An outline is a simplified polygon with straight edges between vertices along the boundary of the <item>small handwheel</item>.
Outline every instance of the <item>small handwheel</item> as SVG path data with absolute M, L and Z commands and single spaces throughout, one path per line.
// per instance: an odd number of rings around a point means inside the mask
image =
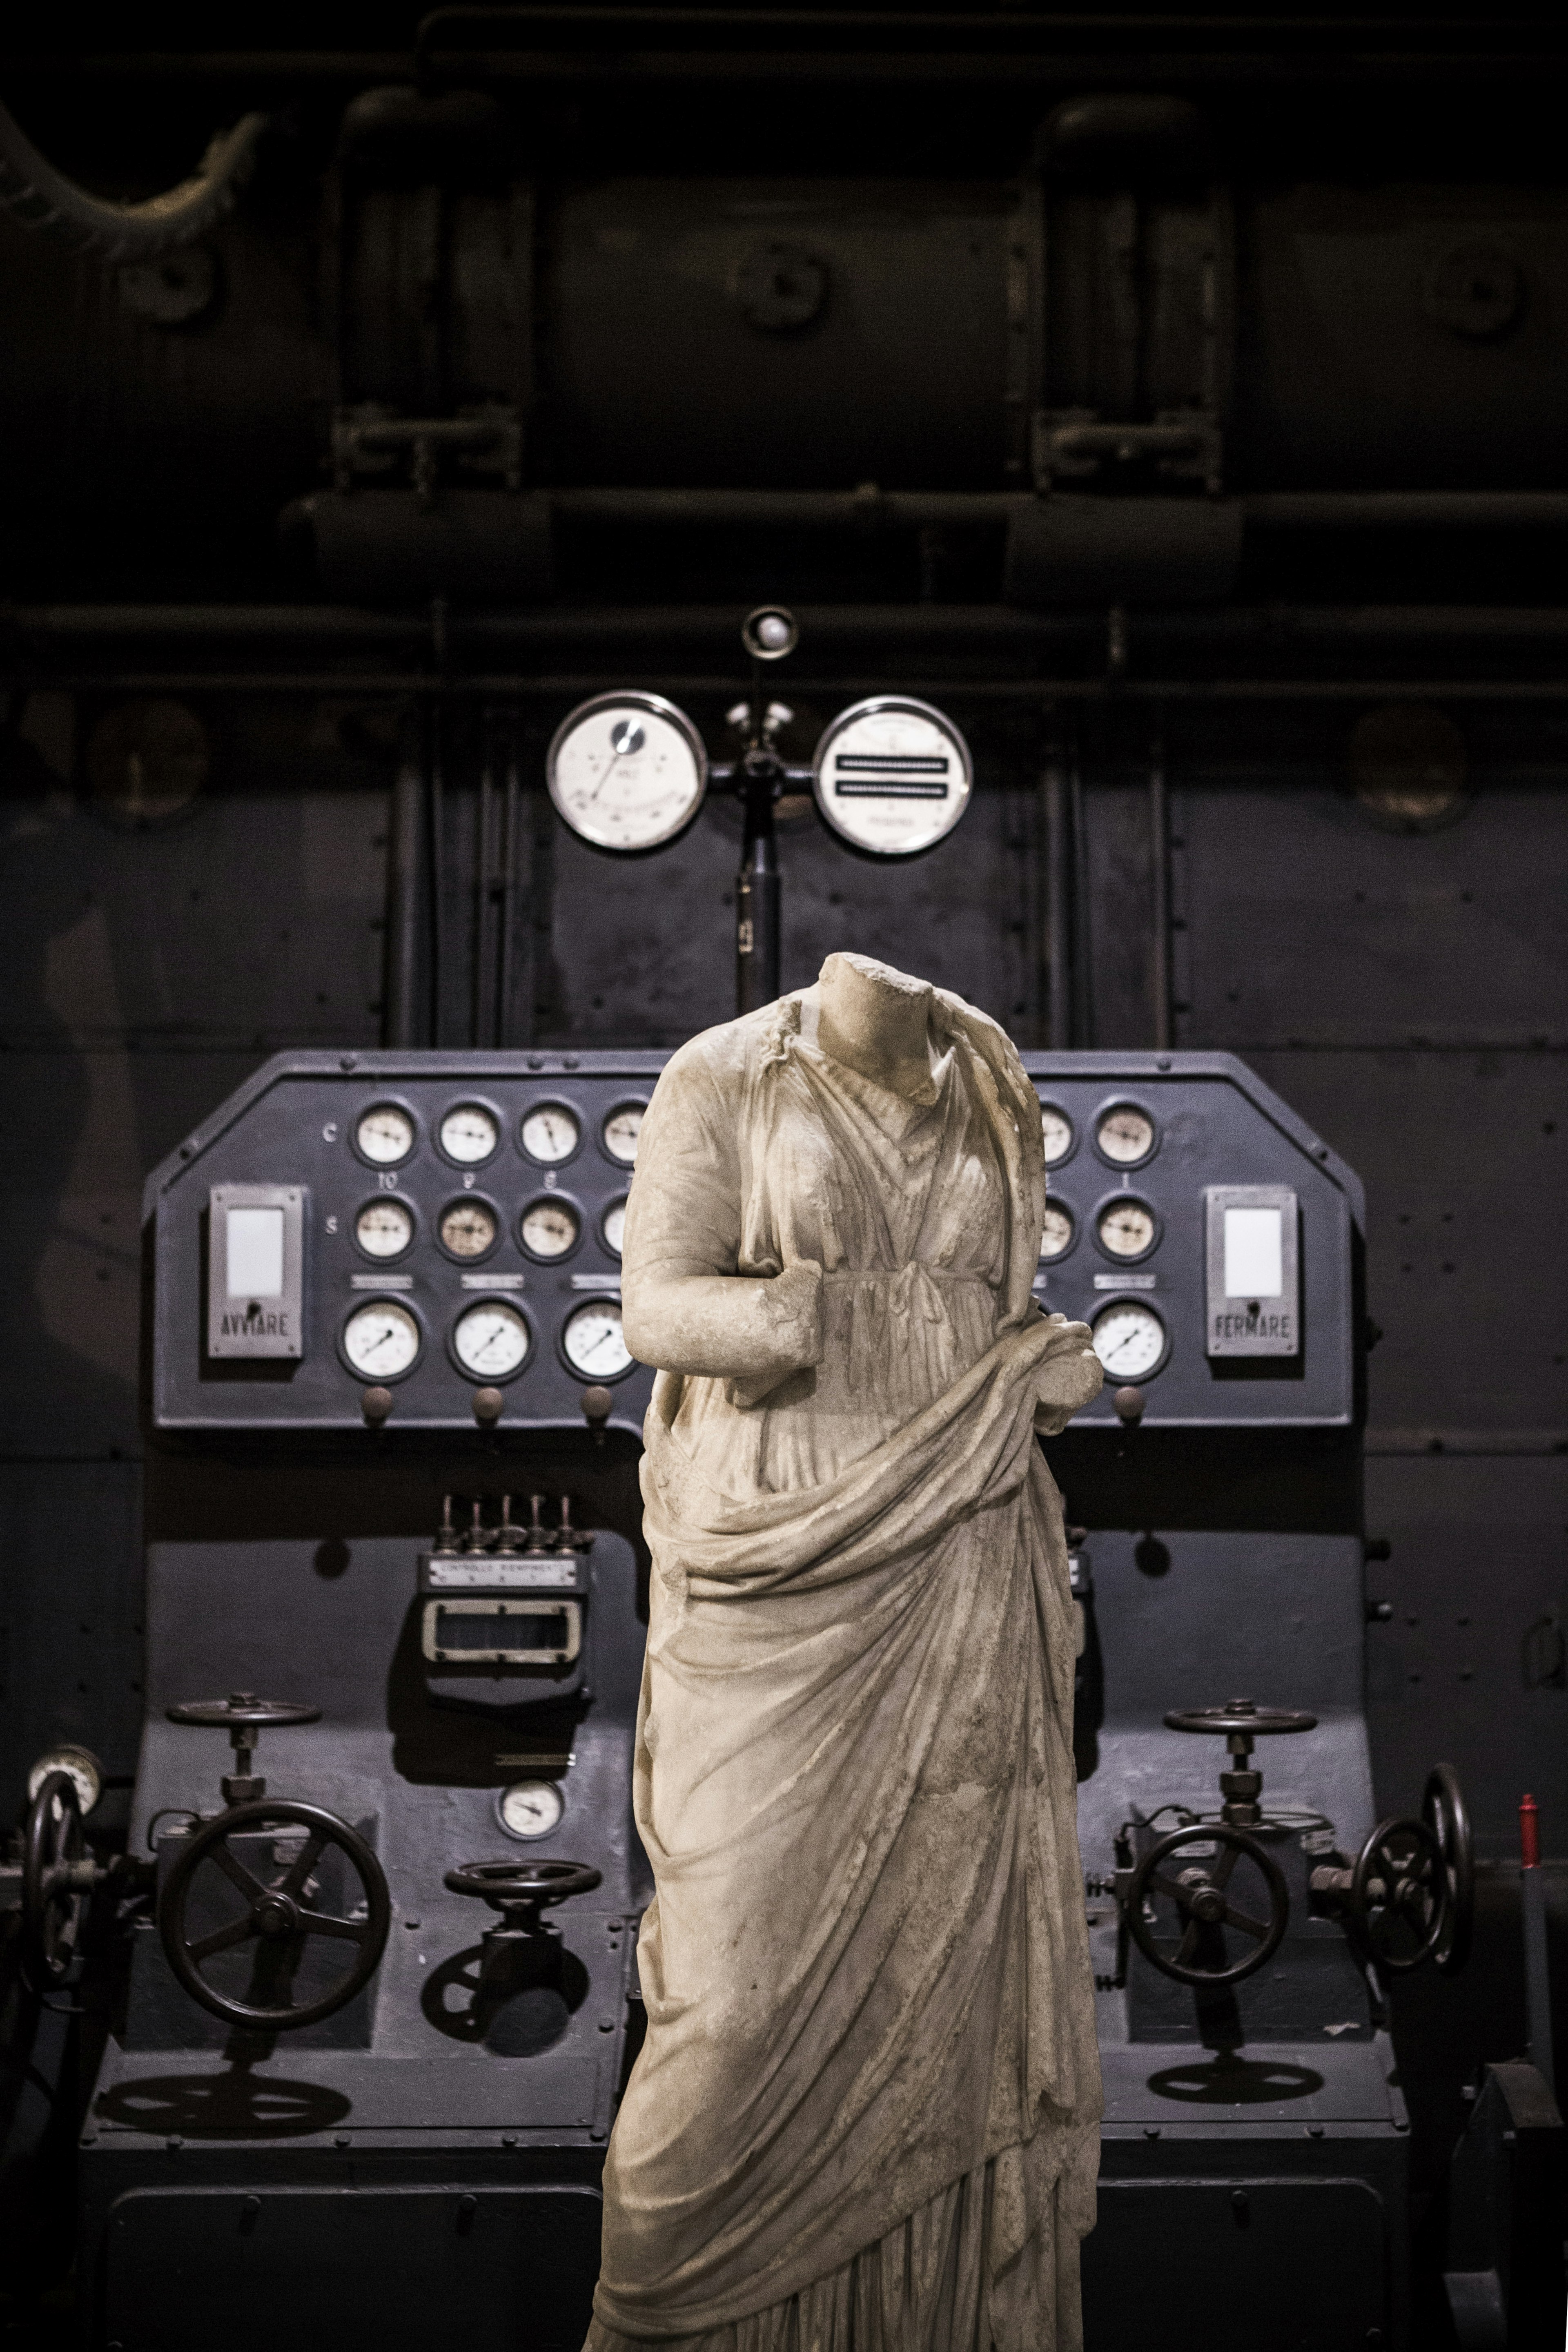
M 564 1859 L 529 1862 L 510 1860 L 468 1864 L 453 1868 L 444 1874 L 444 1883 L 450 1892 L 483 1899 L 497 1908 L 522 1903 L 546 1907 L 599 1886 L 602 1874 L 597 1868 Z
M 1158 1970 L 1178 1981 L 1198 1987 L 1238 1982 L 1261 1968 L 1278 1948 L 1289 1920 L 1289 1895 L 1282 1874 L 1264 1847 L 1246 1833 L 1219 1822 L 1192 1824 L 1162 1839 L 1140 1860 L 1126 1891 L 1124 1916 L 1141 1952 Z M 1176 1940 L 1174 1951 L 1161 1950 L 1155 1926 L 1144 1916 L 1144 1902 L 1152 1892 L 1163 1895 L 1176 1906 Z M 1238 1862 L 1246 1859 L 1262 1880 L 1266 1909 L 1263 1917 L 1237 1902 L 1229 1885 Z M 1229 1960 L 1223 1932 L 1228 1927 L 1249 1940 L 1255 1948 L 1235 1961 Z M 1207 1853 L 1185 1869 L 1171 1867 L 1185 1849 L 1223 1847 L 1211 1862 Z
M 391 1907 L 387 1880 L 375 1853 L 353 1829 L 323 1809 L 307 1803 L 264 1799 L 233 1807 L 193 1832 L 169 1873 L 157 1907 L 160 1936 L 172 1969 L 192 1998 L 214 2015 L 235 2025 L 290 2031 L 320 2021 L 342 2008 L 369 1981 L 382 1956 L 390 1929 Z M 309 2001 L 268 2005 L 246 2001 L 219 1991 L 201 1973 L 203 1962 L 258 1938 L 277 1947 L 316 1937 L 354 1946 L 353 1964 L 331 1990 Z M 365 1917 L 359 1919 L 319 1912 L 307 1900 L 307 1884 L 327 1848 L 340 1850 L 363 1887 Z M 244 1909 L 227 1922 L 193 1939 L 187 1935 L 187 1910 L 195 1872 L 210 1859 L 243 1898 Z M 303 1827 L 307 1833 L 301 1853 L 271 1880 L 260 1879 L 230 1848 L 235 1834 L 288 1826 Z
M 1473 1932 L 1475 1885 L 1473 1843 L 1470 1820 L 1458 1776 L 1450 1765 L 1438 1762 L 1428 1776 L 1422 1801 L 1422 1819 L 1438 1843 L 1448 1889 L 1448 1917 L 1432 1957 L 1437 1970 L 1444 1975 L 1458 1974 L 1469 1958 Z
M 1400 1974 L 1416 1969 L 1442 1947 L 1451 1909 L 1449 1885 L 1439 1841 L 1425 1822 L 1394 1817 L 1380 1823 L 1369 1835 L 1354 1864 L 1348 1899 L 1349 1915 L 1356 1932 L 1380 1969 Z
M 28 1810 L 25 1835 L 22 1889 L 23 1956 L 27 1977 L 36 1990 L 57 1988 L 65 1980 L 77 1951 L 82 1919 L 94 1876 L 94 1864 L 84 1860 L 80 1798 L 74 1777 L 63 1769 L 48 1772 L 40 1783 Z

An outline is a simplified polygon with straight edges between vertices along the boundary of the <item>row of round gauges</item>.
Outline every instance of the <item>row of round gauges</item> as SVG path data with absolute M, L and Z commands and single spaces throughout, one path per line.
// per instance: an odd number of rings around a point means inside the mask
M 628 690 L 600 695 L 578 707 L 563 720 L 549 749 L 546 775 L 551 798 L 563 821 L 582 839 L 599 849 L 635 855 L 675 839 L 695 817 L 706 790 L 709 765 L 702 738 L 684 712 L 657 694 Z M 818 810 L 831 830 L 858 850 L 884 856 L 909 856 L 930 848 L 953 830 L 968 804 L 973 784 L 973 762 L 962 734 L 939 710 L 910 697 L 875 696 L 840 712 L 822 733 L 811 762 L 812 791 Z
M 576 1253 L 585 1234 L 585 1214 L 577 1202 L 559 1192 L 545 1194 L 526 1203 L 517 1218 L 516 1235 L 523 1254 L 538 1264 L 560 1264 Z M 458 1264 L 476 1265 L 492 1255 L 501 1240 L 507 1220 L 496 1203 L 475 1192 L 448 1202 L 434 1219 L 435 1240 L 445 1255 Z M 418 1234 L 418 1214 L 413 1204 L 402 1195 L 382 1193 L 366 1201 L 355 1214 L 351 1231 L 355 1245 L 367 1259 L 388 1265 L 401 1259 L 413 1248 Z M 627 1202 L 624 1194 L 603 1206 L 595 1227 L 603 1247 L 617 1259 L 621 1256 Z
M 453 1166 L 471 1171 L 489 1162 L 501 1149 L 507 1122 L 500 1109 L 480 1099 L 465 1099 L 447 1108 L 434 1125 L 436 1150 Z M 419 1122 L 413 1110 L 404 1102 L 390 1098 L 369 1105 L 355 1119 L 351 1136 L 353 1149 L 363 1162 L 379 1170 L 395 1169 L 410 1160 L 419 1139 Z M 557 1168 L 574 1159 L 584 1141 L 581 1118 L 570 1105 L 557 1100 L 534 1103 L 518 1118 L 517 1141 L 525 1157 L 540 1166 Z M 646 1102 L 633 1099 L 614 1105 L 599 1123 L 599 1144 L 607 1160 L 619 1168 L 631 1169 L 635 1163 Z
M 1158 1246 L 1164 1224 L 1151 1203 L 1130 1192 L 1112 1193 L 1098 1205 L 1089 1222 L 1095 1244 L 1109 1262 L 1126 1265 L 1145 1259 Z M 1071 1205 L 1054 1196 L 1047 1199 L 1040 1251 L 1040 1263 L 1052 1264 L 1064 1258 L 1077 1243 L 1078 1223 Z
M 466 1301 L 452 1319 L 445 1337 L 447 1355 L 460 1374 L 478 1383 L 499 1384 L 517 1379 L 538 1354 L 535 1323 L 519 1302 L 506 1296 Z M 342 1361 L 357 1379 L 383 1385 L 408 1379 L 424 1357 L 429 1337 L 423 1316 L 408 1299 L 387 1297 L 357 1301 L 341 1322 L 338 1343 Z M 620 1301 L 607 1297 L 585 1298 L 569 1312 L 557 1335 L 558 1352 L 569 1370 L 584 1381 L 605 1383 L 620 1380 L 635 1368 L 624 1343 Z
M 1124 1171 L 1145 1165 L 1155 1156 L 1159 1145 L 1159 1130 L 1152 1115 L 1136 1101 L 1119 1099 L 1102 1105 L 1092 1121 L 1092 1149 L 1105 1164 Z M 1042 1097 L 1040 1104 L 1042 1139 L 1047 1170 L 1054 1170 L 1066 1164 L 1078 1150 L 1080 1137 L 1074 1120 L 1059 1104 Z

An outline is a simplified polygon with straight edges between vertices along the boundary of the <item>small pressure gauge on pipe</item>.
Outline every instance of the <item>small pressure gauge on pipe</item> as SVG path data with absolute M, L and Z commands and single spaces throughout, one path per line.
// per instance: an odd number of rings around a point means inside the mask
M 680 709 L 658 695 L 627 689 L 597 697 L 575 709 L 559 728 L 547 754 L 547 782 L 551 799 L 563 820 L 581 839 L 599 848 L 622 853 L 643 852 L 669 843 L 689 824 L 701 805 L 707 781 L 706 752 L 697 730 Z

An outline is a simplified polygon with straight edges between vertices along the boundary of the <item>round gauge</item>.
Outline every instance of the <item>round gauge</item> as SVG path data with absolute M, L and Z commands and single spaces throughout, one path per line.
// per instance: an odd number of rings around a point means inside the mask
M 630 1167 L 635 1163 L 646 1106 L 641 1103 L 627 1103 L 615 1108 L 606 1118 L 601 1132 L 603 1147 L 609 1157 L 622 1166 Z
M 519 1223 L 519 1238 L 523 1248 L 530 1256 L 546 1263 L 565 1258 L 578 1246 L 580 1237 L 580 1220 L 575 1206 L 559 1197 L 547 1196 L 532 1202 L 523 1210 Z
M 558 1787 L 544 1781 L 518 1781 L 500 1792 L 497 1799 L 497 1816 L 503 1830 L 515 1838 L 529 1840 L 547 1836 L 558 1826 L 563 1815 L 564 1802 Z
M 392 1260 L 402 1255 L 413 1243 L 415 1228 L 412 1209 L 396 1197 L 383 1196 L 366 1202 L 357 1213 L 352 1234 L 357 1246 L 366 1256 L 379 1260 Z
M 947 835 L 962 817 L 971 793 L 973 772 L 967 745 L 953 724 L 931 706 L 907 698 L 875 697 L 849 707 L 830 724 L 818 745 L 813 763 L 813 788 L 820 812 L 831 829 L 858 848 L 880 856 L 904 856 L 926 850 Z
M 548 1166 L 559 1165 L 573 1157 L 580 1143 L 580 1127 L 575 1113 L 559 1102 L 538 1105 L 524 1116 L 519 1131 L 522 1149 L 530 1159 Z
M 1148 1377 L 1162 1366 L 1169 1345 L 1165 1325 L 1154 1307 L 1138 1301 L 1120 1300 L 1106 1305 L 1096 1317 L 1091 1328 L 1094 1349 L 1108 1375 L 1122 1381 L 1135 1381 Z
M 1075 1143 L 1075 1132 L 1071 1122 L 1065 1112 L 1052 1103 L 1042 1102 L 1040 1108 L 1042 1137 L 1045 1162 L 1048 1168 L 1059 1166 L 1071 1157 Z
M 371 1165 L 391 1167 L 407 1160 L 416 1141 L 416 1129 L 412 1115 L 397 1104 L 378 1104 L 362 1112 L 354 1129 L 354 1144 L 361 1157 Z
M 601 695 L 578 707 L 562 723 L 550 744 L 547 762 L 548 787 L 558 812 L 575 833 L 595 846 L 619 852 L 643 852 L 672 840 L 695 816 L 706 791 L 708 762 L 701 737 L 683 712 L 656 694 L 629 691 Z
M 1136 1104 L 1116 1104 L 1102 1114 L 1095 1130 L 1095 1146 L 1105 1160 L 1117 1166 L 1134 1166 L 1147 1159 L 1155 1148 L 1155 1129 L 1151 1117 Z
M 1040 1251 L 1040 1261 L 1048 1262 L 1063 1256 L 1073 1244 L 1075 1227 L 1071 1212 L 1059 1202 L 1047 1202 Z
M 499 1218 L 487 1202 L 471 1196 L 453 1201 L 441 1213 L 438 1227 L 439 1241 L 448 1255 L 459 1260 L 475 1261 L 487 1255 L 499 1238 Z
M 453 1328 L 452 1351 L 461 1370 L 474 1379 L 488 1381 L 514 1377 L 527 1364 L 532 1343 L 531 1330 L 522 1311 L 508 1300 L 486 1298 L 465 1308 Z
M 1097 1214 L 1095 1229 L 1097 1242 L 1107 1255 L 1125 1261 L 1141 1257 L 1153 1248 L 1159 1234 L 1154 1212 L 1144 1202 L 1128 1196 L 1120 1196 L 1104 1204 Z
M 449 1160 L 462 1166 L 476 1166 L 490 1159 L 499 1146 L 500 1129 L 497 1116 L 482 1104 L 465 1103 L 454 1107 L 444 1115 L 437 1133 L 441 1150 Z
M 622 1253 L 627 1202 L 624 1197 L 612 1202 L 605 1208 L 601 1220 L 600 1232 L 606 1248 L 619 1259 Z
M 92 1811 L 102 1791 L 103 1768 L 93 1752 L 74 1744 L 61 1744 L 44 1752 L 29 1769 L 26 1785 L 27 1801 L 31 1804 L 47 1777 L 57 1772 L 64 1772 L 75 1786 L 80 1811 L 84 1817 Z
M 380 1299 L 358 1305 L 348 1318 L 341 1333 L 341 1350 L 351 1370 L 365 1381 L 379 1382 L 403 1377 L 413 1368 L 422 1349 L 421 1327 L 410 1308 L 396 1300 Z
M 634 1361 L 624 1343 L 620 1303 L 608 1299 L 594 1299 L 583 1302 L 570 1315 L 561 1336 L 561 1349 L 570 1368 L 586 1381 L 600 1381 L 619 1378 L 632 1369 Z

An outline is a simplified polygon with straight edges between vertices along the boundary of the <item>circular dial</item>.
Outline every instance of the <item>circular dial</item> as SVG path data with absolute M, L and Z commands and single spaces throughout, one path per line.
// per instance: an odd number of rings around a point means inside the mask
M 565 1257 L 577 1246 L 580 1237 L 580 1224 L 577 1210 L 562 1200 L 547 1198 L 531 1203 L 522 1213 L 519 1229 L 522 1246 L 531 1256 L 546 1262 Z
M 377 1381 L 398 1378 L 408 1372 L 418 1359 L 422 1342 L 421 1328 L 411 1310 L 395 1300 L 382 1299 L 364 1303 L 353 1310 L 343 1328 L 342 1349 L 352 1370 L 364 1380 Z
M 359 1212 L 354 1223 L 354 1241 L 364 1255 L 374 1259 L 388 1260 L 401 1256 L 413 1244 L 415 1229 L 413 1213 L 402 1201 L 384 1197 L 367 1202 Z
M 602 1129 L 602 1141 L 607 1154 L 621 1166 L 632 1167 L 636 1160 L 645 1106 L 639 1104 L 626 1104 L 617 1108 L 607 1116 Z
M 27 1776 L 26 1795 L 30 1805 L 45 1780 L 52 1772 L 65 1772 L 75 1787 L 81 1814 L 85 1817 L 95 1808 L 102 1790 L 102 1768 L 93 1752 L 70 1743 L 47 1750 L 33 1765 Z
M 1103 1116 L 1096 1130 L 1095 1142 L 1103 1157 L 1115 1164 L 1130 1166 L 1145 1160 L 1154 1149 L 1155 1133 L 1152 1118 L 1135 1105 L 1124 1104 L 1114 1106 Z
M 1059 1165 L 1070 1156 L 1074 1143 L 1074 1129 L 1066 1114 L 1054 1105 L 1042 1102 L 1040 1116 L 1045 1162 L 1048 1168 Z
M 565 1807 L 559 1790 L 547 1781 L 518 1781 L 502 1791 L 497 1799 L 497 1814 L 502 1827 L 508 1834 L 520 1839 L 536 1839 L 549 1835 L 559 1824 Z
M 1096 1225 L 1096 1236 L 1101 1246 L 1108 1255 L 1124 1259 L 1140 1257 L 1153 1246 L 1158 1232 L 1153 1212 L 1142 1202 L 1125 1198 L 1108 1203 L 1100 1213 Z
M 468 1307 L 459 1317 L 453 1331 L 453 1351 L 462 1370 L 475 1378 L 487 1381 L 512 1377 L 525 1366 L 531 1348 L 531 1332 L 522 1311 L 507 1300 L 486 1300 Z
M 361 1157 L 376 1166 L 393 1166 L 407 1159 L 413 1148 L 417 1135 L 412 1116 L 398 1105 L 383 1104 L 371 1107 L 361 1115 L 355 1129 L 355 1143 Z
M 623 1338 L 620 1304 L 610 1300 L 590 1300 L 578 1307 L 570 1317 L 562 1334 L 561 1348 L 570 1368 L 587 1381 L 615 1379 L 630 1370 L 634 1360 L 626 1348 Z
M 486 1255 L 496 1244 L 499 1230 L 497 1216 L 486 1202 L 468 1197 L 453 1202 L 443 1211 L 438 1228 L 441 1244 L 453 1257 L 471 1261 Z
M 593 845 L 614 851 L 637 852 L 668 842 L 688 824 L 702 802 L 706 782 L 706 756 L 700 736 L 683 712 L 659 696 L 630 691 L 599 697 L 580 706 L 565 719 L 550 745 L 547 764 L 548 787 L 558 812 L 575 833 Z
M 1070 1212 L 1060 1203 L 1048 1202 L 1045 1211 L 1040 1254 L 1042 1262 L 1059 1258 L 1071 1247 L 1074 1234 L 1073 1220 Z
M 1167 1344 L 1166 1328 L 1155 1309 L 1140 1302 L 1119 1301 L 1106 1306 L 1096 1318 L 1091 1329 L 1094 1349 L 1106 1372 L 1115 1379 L 1132 1382 L 1150 1375 L 1163 1360 Z
M 965 740 L 950 721 L 929 705 L 904 698 L 875 697 L 850 707 L 831 722 L 818 745 L 813 764 L 813 789 L 822 817 L 835 832 L 859 848 L 883 856 L 911 856 L 934 845 L 956 826 L 969 802 L 973 768 Z
M 601 1234 L 606 1248 L 619 1258 L 622 1252 L 627 1201 L 623 1198 L 608 1204 L 601 1220 Z
M 532 1160 L 545 1165 L 558 1165 L 571 1158 L 580 1146 L 580 1128 L 575 1114 L 561 1104 L 543 1104 L 529 1111 L 521 1121 L 520 1139 L 523 1150 Z
M 470 1103 L 456 1105 L 444 1115 L 437 1133 L 441 1150 L 449 1160 L 462 1166 L 475 1166 L 489 1159 L 497 1149 L 501 1136 L 496 1115 L 483 1106 Z

